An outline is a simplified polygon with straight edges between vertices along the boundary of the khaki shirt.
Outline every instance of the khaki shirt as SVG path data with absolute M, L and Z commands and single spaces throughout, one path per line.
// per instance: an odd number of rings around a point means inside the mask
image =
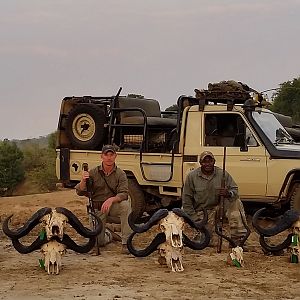
M 183 210 L 193 219 L 197 219 L 197 211 L 199 211 L 203 208 L 210 209 L 217 205 L 219 201 L 219 195 L 218 191 L 221 187 L 221 185 L 223 174 L 223 170 L 215 165 L 213 174 L 208 176 L 203 174 L 200 167 L 192 171 L 187 175 L 184 186 L 183 190 L 182 199 Z M 229 191 L 231 195 L 229 200 L 233 201 L 239 198 L 237 185 L 229 173 L 225 170 L 225 186 Z
M 108 175 L 105 175 L 103 171 L 102 165 L 94 168 L 89 171 L 90 177 L 93 183 L 92 188 L 92 200 L 98 202 L 103 202 L 107 199 L 113 196 L 118 196 L 122 201 L 128 199 L 128 182 L 126 174 L 123 170 L 116 166 L 112 172 Z M 87 192 L 85 188 L 85 190 L 80 190 L 80 184 L 75 185 L 76 193 L 80 196 L 87 196 Z M 105 182 L 106 179 L 107 185 Z M 109 186 L 108 188 L 107 183 Z M 110 187 L 112 190 L 111 192 Z

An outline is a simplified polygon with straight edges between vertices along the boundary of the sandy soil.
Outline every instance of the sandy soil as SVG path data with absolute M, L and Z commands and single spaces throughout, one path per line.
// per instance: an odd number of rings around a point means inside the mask
M 215 248 L 207 248 L 202 251 L 185 250 L 183 261 L 185 271 L 180 273 L 173 273 L 165 266 L 158 265 L 156 252 L 145 258 L 137 258 L 131 255 L 120 254 L 120 242 L 114 242 L 106 246 L 97 257 L 93 251 L 87 254 L 77 254 L 70 250 L 63 258 L 63 267 L 59 275 L 49 275 L 39 267 L 38 260 L 41 256 L 38 251 L 24 255 L 18 253 L 13 247 L 10 240 L 0 230 L 0 266 L 0 299 L 76 299 L 80 300 L 89 299 L 222 299 L 300 299 L 300 265 L 289 263 L 289 256 L 287 252 L 282 256 L 264 256 L 258 243 L 258 236 L 252 231 L 248 244 L 251 250 L 244 254 L 245 268 L 237 268 L 226 264 L 226 258 L 229 252 L 225 243 L 221 254 L 217 254 Z M 13 213 L 12 227 L 20 227 L 38 208 L 63 206 L 73 211 L 83 222 L 87 222 L 86 209 L 86 198 L 75 195 L 75 190 L 67 190 L 58 192 L 5 198 L 0 198 L 0 216 L 2 224 L 5 217 Z

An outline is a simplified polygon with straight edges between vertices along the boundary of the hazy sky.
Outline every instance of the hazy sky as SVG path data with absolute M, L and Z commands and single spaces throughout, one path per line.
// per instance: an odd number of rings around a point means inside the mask
M 181 94 L 194 95 L 194 88 L 207 88 L 207 83 L 233 79 L 244 82 L 258 90 L 263 90 L 277 87 L 281 83 L 300 76 L 300 0 L 292 0 L 129 0 L 1 0 L 0 5 L 0 139 L 23 139 L 41 136 L 56 131 L 61 101 L 65 96 L 77 95 L 110 96 L 116 93 L 119 87 L 123 87 L 122 94 L 135 93 L 160 100 L 162 110 L 175 103 Z

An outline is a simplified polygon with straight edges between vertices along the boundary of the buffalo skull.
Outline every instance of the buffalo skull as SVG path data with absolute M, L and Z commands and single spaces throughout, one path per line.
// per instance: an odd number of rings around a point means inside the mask
M 30 253 L 36 250 L 41 250 L 43 256 L 42 260 L 42 265 L 49 274 L 59 274 L 61 267 L 61 259 L 67 248 L 79 253 L 87 253 L 94 247 L 96 240 L 96 236 L 102 231 L 102 221 L 95 215 L 93 215 L 97 223 L 95 230 L 91 230 L 85 227 L 71 211 L 62 207 L 58 207 L 54 209 L 46 207 L 40 209 L 20 228 L 16 230 L 11 230 L 8 225 L 12 215 L 5 219 L 2 227 L 4 232 L 12 241 L 13 246 L 19 253 L 24 254 Z M 42 224 L 43 228 L 38 237 L 29 245 L 25 245 L 20 242 L 19 239 L 27 235 L 37 224 Z M 67 223 L 73 227 L 80 235 L 88 239 L 87 243 L 83 245 L 79 245 L 68 235 L 64 232 Z
M 182 259 L 183 247 L 184 245 L 195 250 L 201 250 L 208 246 L 210 239 L 209 231 L 204 227 L 207 222 L 207 214 L 204 210 L 204 219 L 198 222 L 195 222 L 182 210 L 178 208 L 174 208 L 171 212 L 166 209 L 161 209 L 154 213 L 148 221 L 143 224 L 135 224 L 136 221 L 133 213 L 130 214 L 128 220 L 129 224 L 133 231 L 133 233 L 128 237 L 127 245 L 130 252 L 135 256 L 140 257 L 144 257 L 149 255 L 156 250 L 158 250 L 160 263 L 166 263 L 170 267 L 173 272 L 183 271 Z M 149 246 L 144 249 L 140 250 L 135 249 L 132 243 L 134 236 L 138 233 L 142 233 L 148 231 L 153 225 L 157 225 L 160 231 L 151 242 Z M 183 233 L 186 222 L 192 227 L 204 234 L 204 239 L 200 242 L 191 240 Z

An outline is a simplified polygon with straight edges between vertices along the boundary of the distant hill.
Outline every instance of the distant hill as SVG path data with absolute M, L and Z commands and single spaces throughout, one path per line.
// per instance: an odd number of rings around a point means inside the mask
M 16 143 L 18 147 L 22 150 L 23 149 L 30 145 L 35 144 L 41 148 L 45 148 L 48 147 L 48 139 L 50 134 L 46 136 L 41 136 L 38 138 L 27 139 L 21 140 L 11 140 Z

